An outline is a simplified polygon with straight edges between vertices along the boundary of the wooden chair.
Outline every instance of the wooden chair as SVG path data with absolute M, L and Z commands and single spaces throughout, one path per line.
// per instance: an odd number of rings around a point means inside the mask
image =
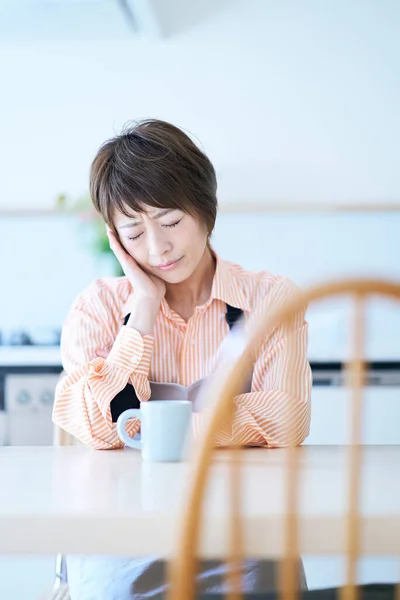
M 193 475 L 184 505 L 184 510 L 177 536 L 178 540 L 176 554 L 169 571 L 170 582 L 168 600 L 193 600 L 195 595 L 196 553 L 198 549 L 203 515 L 202 507 L 215 449 L 214 439 L 218 431 L 224 424 L 232 422 L 234 398 L 239 392 L 241 383 L 247 379 L 251 371 L 254 353 L 261 343 L 278 325 L 286 323 L 305 305 L 328 298 L 351 296 L 354 300 L 353 337 L 352 357 L 348 364 L 348 374 L 352 392 L 351 443 L 349 447 L 349 487 L 346 523 L 346 584 L 329 598 L 338 596 L 342 600 L 354 600 L 361 590 L 364 598 L 371 597 L 370 591 L 356 585 L 356 562 L 360 553 L 360 526 L 358 516 L 360 488 L 362 392 L 364 381 L 364 368 L 363 353 L 366 300 L 373 296 L 380 296 L 400 301 L 400 284 L 377 280 L 344 280 L 314 287 L 297 294 L 273 311 L 261 315 L 248 334 L 244 347 L 239 356 L 217 374 L 208 392 L 208 398 L 211 406 L 209 418 L 194 458 Z M 294 446 L 287 448 L 286 480 L 287 498 L 285 513 L 284 554 L 280 562 L 279 595 L 283 600 L 294 600 L 298 593 L 296 579 L 297 558 L 300 554 L 297 534 L 298 516 L 297 502 L 298 452 Z M 229 586 L 228 600 L 238 600 L 242 597 L 241 588 L 240 565 L 243 560 L 243 528 L 241 520 L 240 489 L 241 474 L 240 465 L 243 450 L 235 446 L 229 450 L 231 471 L 230 484 L 230 536 L 227 563 L 230 567 L 227 582 Z M 394 597 L 394 585 L 389 591 L 389 597 Z M 397 600 L 400 600 L 400 586 L 397 590 Z M 316 595 L 312 592 L 302 592 L 302 598 L 305 594 Z

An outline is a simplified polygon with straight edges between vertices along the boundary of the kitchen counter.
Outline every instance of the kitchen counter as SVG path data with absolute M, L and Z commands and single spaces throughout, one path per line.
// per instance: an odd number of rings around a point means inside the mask
M 61 367 L 61 355 L 59 346 L 0 346 L 0 367 L 21 366 L 38 366 Z

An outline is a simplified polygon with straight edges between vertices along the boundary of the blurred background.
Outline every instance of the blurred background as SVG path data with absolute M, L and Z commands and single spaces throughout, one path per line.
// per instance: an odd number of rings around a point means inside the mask
M 50 444 L 52 436 L 50 417 L 55 383 L 61 369 L 58 336 L 70 305 L 78 293 L 97 277 L 118 274 L 117 266 L 105 245 L 103 228 L 90 209 L 88 190 L 88 168 L 100 144 L 120 131 L 126 121 L 149 117 L 163 118 L 188 131 L 214 162 L 219 182 L 220 213 L 212 243 L 223 257 L 254 270 L 266 269 L 305 285 L 342 276 L 378 276 L 400 281 L 400 0 L 0 0 L 0 154 L 1 176 L 0 213 L 0 444 Z M 310 337 L 309 355 L 314 375 L 312 431 L 308 443 L 343 443 L 347 435 L 347 401 L 341 368 L 348 354 L 349 302 L 337 300 L 309 309 Z M 364 433 L 367 443 L 400 443 L 400 310 L 394 304 L 377 300 L 368 306 L 369 323 L 366 350 L 370 366 L 367 393 L 368 412 Z M 339 567 L 317 566 L 308 565 L 309 586 L 334 583 Z M 375 565 L 387 577 L 392 567 Z

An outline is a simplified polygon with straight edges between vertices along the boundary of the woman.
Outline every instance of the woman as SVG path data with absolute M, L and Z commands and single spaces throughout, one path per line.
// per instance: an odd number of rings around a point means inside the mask
M 55 423 L 89 446 L 99 449 L 113 449 L 123 446 L 116 432 L 115 422 L 122 411 L 155 398 L 156 385 L 176 383 L 188 386 L 211 374 L 214 356 L 233 323 L 241 314 L 248 323 L 266 306 L 271 308 L 286 298 L 294 289 L 290 281 L 266 272 L 252 273 L 217 256 L 209 243 L 217 212 L 217 186 L 214 168 L 205 154 L 178 128 L 160 120 L 147 120 L 127 129 L 101 147 L 92 164 L 90 178 L 91 195 L 94 206 L 104 218 L 111 246 L 125 273 L 125 277 L 100 279 L 83 291 L 74 303 L 64 325 L 62 335 L 62 359 L 66 374 L 57 387 L 53 418 Z M 217 443 L 222 445 L 234 442 L 244 445 L 276 447 L 303 442 L 309 431 L 311 375 L 307 357 L 307 325 L 302 312 L 289 326 L 277 328 L 263 345 L 256 360 L 249 389 L 237 396 L 233 426 L 220 432 Z M 291 386 L 288 392 L 289 351 L 286 337 L 290 334 L 294 336 L 297 355 L 290 373 Z M 139 421 L 133 420 L 127 430 L 133 436 L 139 431 Z M 201 412 L 194 414 L 194 431 L 200 423 Z M 148 597 L 143 593 L 125 597 Z M 120 590 L 118 598 L 125 598 Z

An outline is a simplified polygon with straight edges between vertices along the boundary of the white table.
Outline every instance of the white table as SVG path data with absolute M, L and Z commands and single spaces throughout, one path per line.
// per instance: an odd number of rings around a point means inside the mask
M 171 464 L 143 464 L 139 453 L 130 449 L 118 451 L 94 451 L 81 447 L 58 448 L 46 447 L 15 448 L 0 448 L 0 554 L 33 554 L 76 553 L 142 555 L 156 554 L 166 557 L 171 555 L 190 467 L 189 463 Z M 299 448 L 301 466 L 301 552 L 310 554 L 343 552 L 347 453 L 345 447 L 308 446 Z M 246 528 L 246 552 L 248 556 L 279 556 L 282 549 L 281 529 L 284 492 L 283 481 L 285 450 L 250 449 L 244 453 L 244 497 Z M 398 554 L 400 547 L 400 446 L 365 447 L 362 502 L 363 532 L 362 550 L 367 554 Z M 224 556 L 228 520 L 226 484 L 228 475 L 225 451 L 218 451 L 206 504 L 206 530 L 201 548 L 203 557 Z

